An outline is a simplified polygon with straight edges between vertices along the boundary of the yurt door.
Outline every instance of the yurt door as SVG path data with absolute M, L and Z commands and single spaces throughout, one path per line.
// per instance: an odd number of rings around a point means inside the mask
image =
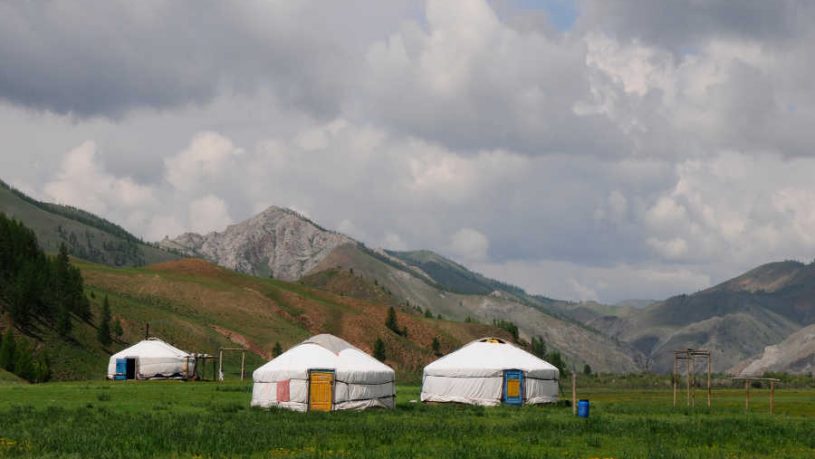
M 127 358 L 126 361 L 126 373 L 125 371 L 126 376 L 125 378 L 129 380 L 132 379 L 136 379 L 136 358 Z
M 523 372 L 520 370 L 504 370 L 503 403 L 511 405 L 523 405 Z
M 333 404 L 333 396 L 334 372 L 325 370 L 312 370 L 309 374 L 309 411 L 331 411 Z
M 116 359 L 115 364 L 115 369 L 114 380 L 126 380 L 126 359 L 120 358 L 121 359 Z

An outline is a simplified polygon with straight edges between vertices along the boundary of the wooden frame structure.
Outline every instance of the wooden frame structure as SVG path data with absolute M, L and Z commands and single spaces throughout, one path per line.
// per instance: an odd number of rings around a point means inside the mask
M 217 380 L 220 382 L 223 382 L 223 357 L 224 351 L 231 352 L 241 352 L 241 363 L 240 380 L 243 381 L 245 376 L 245 354 L 247 350 L 245 348 L 229 347 L 227 348 L 223 347 L 219 349 L 218 372 Z
M 710 408 L 712 404 L 712 391 L 711 387 L 712 367 L 711 352 L 708 350 L 695 349 L 687 348 L 689 349 L 673 351 L 674 356 L 672 380 L 673 392 L 673 406 L 676 407 L 677 403 L 677 395 L 679 383 L 679 365 L 680 361 L 686 361 L 686 381 L 687 385 L 686 396 L 686 403 L 688 407 L 695 406 L 695 364 L 697 359 L 706 360 L 707 366 L 707 407 Z
M 780 379 L 775 378 L 771 378 L 751 376 L 741 376 L 732 378 L 733 381 L 744 381 L 745 391 L 745 412 L 749 412 L 750 390 L 751 383 L 755 381 L 770 382 L 770 402 L 769 404 L 771 416 L 774 412 L 774 396 L 776 383 L 780 383 Z

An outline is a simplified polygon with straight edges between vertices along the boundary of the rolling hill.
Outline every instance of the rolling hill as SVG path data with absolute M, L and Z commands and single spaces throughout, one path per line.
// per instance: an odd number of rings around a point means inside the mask
M 47 252 L 56 253 L 61 243 L 65 244 L 70 254 L 83 259 L 113 266 L 138 266 L 180 258 L 178 255 L 147 244 L 117 225 L 83 210 L 67 206 L 37 201 L 14 189 L 0 179 L 0 212 L 21 221 L 36 233 L 41 247 Z
M 670 370 L 672 363 L 671 350 L 689 347 L 711 349 L 714 353 L 713 363 L 715 371 L 725 371 L 762 352 L 766 346 L 777 344 L 802 328 L 815 322 L 815 264 L 804 264 L 793 260 L 762 265 L 728 281 L 691 295 L 679 295 L 621 316 L 612 316 L 598 312 L 593 316 L 587 314 L 583 318 L 588 325 L 604 331 L 610 336 L 629 343 L 647 356 L 650 369 L 664 372 Z
M 748 359 L 730 370 L 731 373 L 749 375 L 761 375 L 767 372 L 788 372 L 804 374 L 815 374 L 815 324 L 803 328 L 776 345 L 767 346 L 761 354 L 754 358 Z
M 185 259 L 138 268 L 117 269 L 91 263 L 77 262 L 82 271 L 88 291 L 94 293 L 94 306 L 98 310 L 102 297 L 108 295 L 114 317 L 122 321 L 125 341 L 133 342 L 143 338 L 145 324 L 149 323 L 150 333 L 189 351 L 213 353 L 221 346 L 240 346 L 251 350 L 250 368 L 271 358 L 276 342 L 285 349 L 314 334 L 331 333 L 342 337 L 365 351 L 371 352 L 375 339 L 380 338 L 385 342 L 387 362 L 402 375 L 416 376 L 423 366 L 435 358 L 431 346 L 433 339 L 438 338 L 444 353 L 481 336 L 496 335 L 509 338 L 508 333 L 492 326 L 425 318 L 417 312 L 397 310 L 398 324 L 407 329 L 407 337 L 399 335 L 385 327 L 388 305 L 336 294 L 295 283 L 246 275 L 222 268 L 200 259 Z M 99 373 L 93 375 L 102 377 L 104 368 L 97 363 Z

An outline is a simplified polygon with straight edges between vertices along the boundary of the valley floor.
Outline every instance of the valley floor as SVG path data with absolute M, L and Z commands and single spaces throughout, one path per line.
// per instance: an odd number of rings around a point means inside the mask
M 780 389 L 776 393 L 776 416 L 768 415 L 767 390 L 754 390 L 751 394 L 751 414 L 743 413 L 743 392 L 733 389 L 717 389 L 714 393 L 714 408 L 672 409 L 670 390 L 590 389 L 578 395 L 591 400 L 591 416 L 587 419 L 572 417 L 572 409 L 564 406 L 487 408 L 445 405 L 428 406 L 411 401 L 418 398 L 418 386 L 398 386 L 398 408 L 391 411 L 299 413 L 250 409 L 251 383 L 135 382 L 75 382 L 33 385 L 0 383 L 0 457 L 345 457 L 438 457 L 669 458 L 710 457 L 815 457 L 815 390 Z

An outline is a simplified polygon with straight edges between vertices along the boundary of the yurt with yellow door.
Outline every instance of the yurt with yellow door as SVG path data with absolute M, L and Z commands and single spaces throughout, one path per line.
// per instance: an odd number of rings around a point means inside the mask
M 487 406 L 536 404 L 557 402 L 559 387 L 559 372 L 557 368 L 543 360 L 501 339 L 495 338 L 483 338 L 472 342 L 453 352 L 427 365 L 424 370 L 421 397 L 422 402 L 452 402 Z
M 342 339 L 329 334 L 321 334 L 307 339 L 259 368 L 253 374 L 254 383 L 251 405 L 264 408 L 277 407 L 300 411 L 327 411 L 371 408 L 376 407 L 393 408 L 395 401 L 395 373 L 393 369 Z

